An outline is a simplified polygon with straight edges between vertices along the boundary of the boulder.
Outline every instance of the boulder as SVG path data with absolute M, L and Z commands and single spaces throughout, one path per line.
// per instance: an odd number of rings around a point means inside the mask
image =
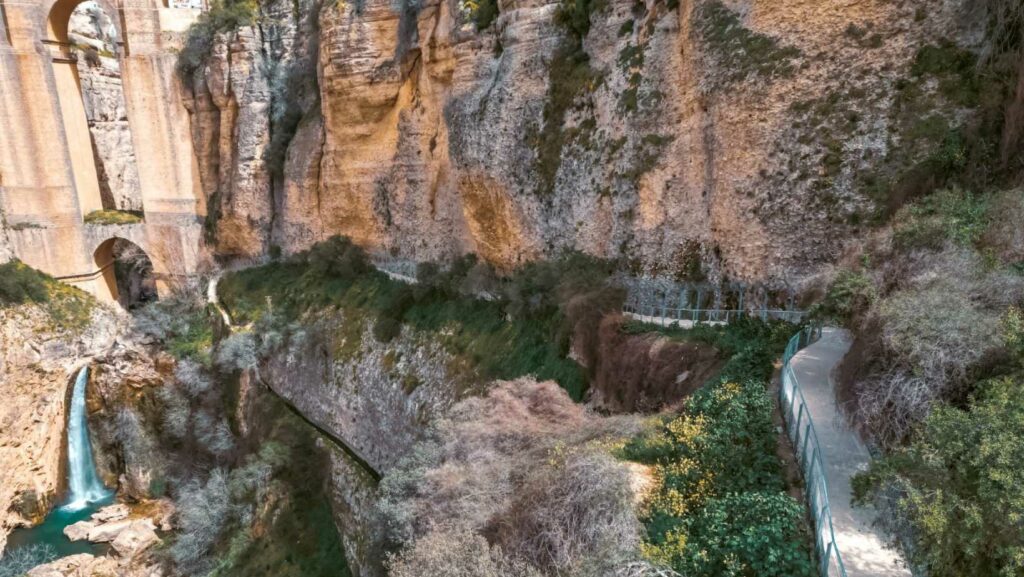
M 127 504 L 119 503 L 105 507 L 104 507 L 91 516 L 91 520 L 101 523 L 123 520 L 129 516 L 130 510 Z
M 133 523 L 129 520 L 120 520 L 101 524 L 90 529 L 88 533 L 88 539 L 93 542 L 109 542 L 114 540 L 118 535 Z
M 97 523 L 83 520 L 75 523 L 64 528 L 63 533 L 70 541 L 75 541 L 87 539 L 90 531 L 97 527 Z
M 123 530 L 112 543 L 113 548 L 121 557 L 131 557 L 144 550 L 159 540 L 155 532 L 155 528 L 150 520 L 146 519 L 132 522 L 130 526 Z
M 84 553 L 67 556 L 46 564 L 40 565 L 32 569 L 27 573 L 28 577 L 62 577 L 79 572 L 78 570 L 91 564 L 95 559 L 94 555 Z

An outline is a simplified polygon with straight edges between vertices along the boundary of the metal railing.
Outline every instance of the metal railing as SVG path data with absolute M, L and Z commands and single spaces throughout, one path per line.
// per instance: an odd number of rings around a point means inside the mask
M 763 309 L 747 310 L 743 309 L 687 308 L 678 308 L 659 305 L 627 302 L 623 307 L 623 312 L 633 315 L 651 318 L 649 322 L 663 326 L 681 325 L 685 323 L 728 323 L 746 317 L 767 320 L 781 320 L 797 324 L 803 321 L 808 312 L 799 310 Z
M 793 356 L 800 350 L 820 338 L 821 327 L 807 327 L 792 337 L 787 346 L 783 358 L 783 366 L 779 400 L 788 435 L 791 442 L 805 482 L 804 491 L 812 518 L 819 572 L 822 577 L 846 577 L 846 570 L 836 543 L 832 520 L 828 489 L 822 461 L 822 452 L 806 401 L 790 362 Z

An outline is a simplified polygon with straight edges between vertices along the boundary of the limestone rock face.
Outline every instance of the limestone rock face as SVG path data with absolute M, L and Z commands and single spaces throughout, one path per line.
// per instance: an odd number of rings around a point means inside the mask
M 700 0 L 669 9 L 666 3 L 613 0 L 591 16 L 590 32 L 579 45 L 555 20 L 556 1 L 504 0 L 499 18 L 486 30 L 477 32 L 454 1 L 428 0 L 408 6 L 385 0 L 356 3 L 303 4 L 298 12 L 316 15 L 316 26 L 305 26 L 294 16 L 281 43 L 263 37 L 263 46 L 293 59 L 310 52 L 302 36 L 316 34 L 319 107 L 305 112 L 289 134 L 282 175 L 265 188 L 253 186 L 257 163 L 244 154 L 199 155 L 217 159 L 223 214 L 243 214 L 250 227 L 244 235 L 233 221 L 217 227 L 221 253 L 254 255 L 275 245 L 290 253 L 334 234 L 348 235 L 365 246 L 420 261 L 472 251 L 504 267 L 571 247 L 601 256 L 624 257 L 646 274 L 679 276 L 695 258 L 712 278 L 788 284 L 835 258 L 877 206 L 858 179 L 879 167 L 901 135 L 892 106 L 921 46 L 948 41 L 976 49 L 981 23 L 968 1 L 929 0 L 903 5 L 878 0 L 854 5 L 800 1 Z M 290 101 L 287 92 L 271 89 L 269 110 L 241 97 L 252 114 L 221 124 L 243 148 L 268 124 L 266 116 Z M 228 70 L 236 82 L 262 97 L 251 61 L 259 59 L 259 39 L 243 30 L 234 45 L 252 52 L 246 57 L 232 48 Z M 192 117 L 197 149 L 210 148 L 211 128 L 197 87 Z M 218 51 L 195 85 L 224 86 L 224 58 Z M 235 173 L 251 175 L 234 182 L 223 175 Z
M 79 332 L 62 331 L 53 327 L 49 315 L 36 305 L 21 305 L 14 307 L 0 308 L 0 398 L 5 399 L 0 411 L 0 549 L 6 541 L 6 535 L 12 528 L 40 521 L 53 503 L 59 483 L 68 392 L 78 368 L 86 358 L 100 353 L 112 343 L 124 328 L 124 319 L 112 310 L 97 307 L 89 326 Z
M 284 353 L 272 355 L 260 374 L 273 390 L 292 404 L 304 415 L 344 440 L 379 473 L 384 473 L 396 464 L 422 435 L 426 425 L 458 400 L 458 377 L 449 370 L 453 358 L 439 344 L 424 342 L 412 335 L 401 336 L 386 344 L 378 343 L 372 335 L 369 321 L 364 323 L 329 315 L 307 330 L 307 337 Z M 341 329 L 346 322 L 358 323 L 359 328 Z

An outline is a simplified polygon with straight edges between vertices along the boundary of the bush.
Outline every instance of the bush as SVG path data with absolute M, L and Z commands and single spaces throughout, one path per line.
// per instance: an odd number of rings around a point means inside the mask
M 177 363 L 174 374 L 176 382 L 181 385 L 190 398 L 197 398 L 212 388 L 212 382 L 209 376 L 198 362 L 191 359 L 183 359 Z
M 459 362 L 451 364 L 462 373 L 453 377 L 482 381 L 517 378 L 526 375 L 557 380 L 576 399 L 582 399 L 586 389 L 586 376 L 582 368 L 568 356 L 571 335 L 582 320 L 591 318 L 595 310 L 620 310 L 623 294 L 604 289 L 614 264 L 577 253 L 567 254 L 555 261 L 528 264 L 515 272 L 508 283 L 498 283 L 491 268 L 472 257 L 458 258 L 446 272 L 439 267 L 419 267 L 428 283 L 409 286 L 371 270 L 358 274 L 366 263 L 364 254 L 346 239 L 331 240 L 328 247 L 316 245 L 305 256 L 225 275 L 219 286 L 222 297 L 237 323 L 260 319 L 271 310 L 284 322 L 333 308 L 343 309 L 346 318 L 388 318 L 438 340 Z M 391 338 L 395 331 L 394 323 L 383 320 L 378 338 Z M 489 289 L 484 298 L 465 296 L 481 285 Z M 340 261 L 352 262 L 352 266 L 335 267 Z
M 653 467 L 654 484 L 645 501 L 642 520 L 647 531 L 642 547 L 645 557 L 656 565 L 669 567 L 683 575 L 751 575 L 788 577 L 812 575 L 814 567 L 803 526 L 804 507 L 785 493 L 785 485 L 776 452 L 777 437 L 772 415 L 774 403 L 765 386 L 772 375 L 773 365 L 796 328 L 788 323 L 747 318 L 725 326 L 698 325 L 692 329 L 656 329 L 672 338 L 703 342 L 731 355 L 718 376 L 687 399 L 680 415 L 662 420 L 658 425 L 623 445 L 623 457 Z M 650 326 L 632 322 L 624 330 L 636 333 L 651 331 Z
M 813 308 L 812 313 L 815 317 L 827 321 L 837 322 L 843 325 L 849 325 L 856 314 L 865 314 L 876 298 L 876 290 L 872 279 L 862 272 L 853 271 L 848 269 L 842 269 L 830 285 L 824 299 Z
M 186 574 L 201 574 L 209 570 L 211 563 L 208 557 L 229 520 L 231 502 L 226 473 L 220 469 L 214 469 L 204 484 L 194 481 L 185 486 L 175 500 L 177 508 L 176 519 L 177 534 L 169 549 L 170 556 L 178 569 Z
M 208 10 L 202 13 L 199 17 L 189 28 L 184 46 L 178 56 L 177 69 L 184 80 L 189 81 L 196 70 L 204 64 L 208 56 L 212 53 L 215 35 L 252 24 L 258 12 L 258 6 L 255 0 L 211 0 Z
M 364 251 L 352 242 L 349 238 L 335 235 L 325 241 L 315 244 L 308 252 L 306 260 L 314 274 L 322 276 L 344 278 L 348 279 L 370 271 L 371 267 Z
M 397 320 L 391 317 L 383 316 L 377 319 L 373 328 L 373 336 L 378 342 L 387 343 L 396 337 L 401 333 L 401 323 Z
M 216 363 L 218 368 L 226 372 L 244 371 L 256 366 L 258 362 L 256 336 L 250 332 L 235 332 L 220 342 L 216 354 Z
M 686 520 L 677 534 L 673 534 L 667 546 L 649 548 L 647 552 L 655 561 L 674 568 L 684 575 L 733 576 L 742 575 L 793 577 L 816 575 L 801 528 L 804 523 L 804 508 L 799 502 L 782 492 L 747 492 L 710 499 L 699 512 Z
M 902 209 L 895 219 L 894 240 L 898 247 L 905 250 L 919 248 L 924 248 L 937 250 L 943 248 L 946 242 L 951 242 L 959 246 L 968 247 L 975 245 L 984 233 L 988 224 L 987 204 L 984 199 L 957 189 L 950 189 L 935 193 Z
M 415 545 L 388 560 L 388 574 L 393 577 L 541 577 L 541 573 L 507 557 L 498 548 L 489 546 L 487 540 L 481 536 L 466 530 L 455 530 L 446 531 L 440 530 L 432 531 L 416 542 Z
M 40 565 L 54 561 L 58 555 L 51 545 L 43 544 L 33 544 L 6 551 L 0 562 L 0 577 L 23 577 L 32 569 Z
M 934 577 L 951 577 L 963 575 L 1018 575 L 1024 567 L 1024 534 L 1019 529 L 1020 520 L 1024 517 L 1024 470 L 1019 466 L 1024 456 L 1024 380 L 1018 375 L 985 382 L 967 410 L 941 405 L 929 415 L 911 445 L 873 463 L 869 471 L 854 480 L 861 499 L 895 484 L 904 494 L 898 502 L 899 511 L 910 520 L 915 532 L 914 558 Z
M 27 302 L 44 303 L 49 301 L 50 297 L 47 283 L 54 280 L 17 260 L 13 260 L 0 265 L 0 306 L 5 306 L 21 304 Z
M 538 383 L 526 379 L 498 384 L 483 398 L 469 398 L 457 404 L 428 439 L 417 445 L 412 454 L 386 475 L 380 484 L 380 510 L 393 545 L 407 547 L 400 557 L 401 567 L 412 568 L 406 561 L 430 553 L 431 529 L 438 527 L 456 528 L 471 535 L 491 535 L 493 543 L 514 557 L 557 574 L 608 576 L 610 564 L 635 558 L 639 535 L 628 468 L 608 456 L 608 446 L 639 429 L 636 419 L 600 417 L 587 413 L 552 382 Z M 436 550 L 440 563 L 454 564 L 422 575 L 455 575 L 464 554 L 452 558 Z
M 482 31 L 488 28 L 497 18 L 500 12 L 498 0 L 464 0 L 463 5 L 468 12 L 474 23 L 477 31 Z

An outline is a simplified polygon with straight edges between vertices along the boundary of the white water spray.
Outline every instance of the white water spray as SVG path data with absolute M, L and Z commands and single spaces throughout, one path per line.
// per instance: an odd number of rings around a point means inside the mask
M 81 369 L 77 376 L 72 396 L 70 415 L 68 425 L 68 458 L 69 496 L 63 508 L 70 511 L 83 509 L 91 503 L 108 498 L 111 493 L 98 478 L 92 453 L 86 417 L 85 396 L 88 379 L 88 366 Z

